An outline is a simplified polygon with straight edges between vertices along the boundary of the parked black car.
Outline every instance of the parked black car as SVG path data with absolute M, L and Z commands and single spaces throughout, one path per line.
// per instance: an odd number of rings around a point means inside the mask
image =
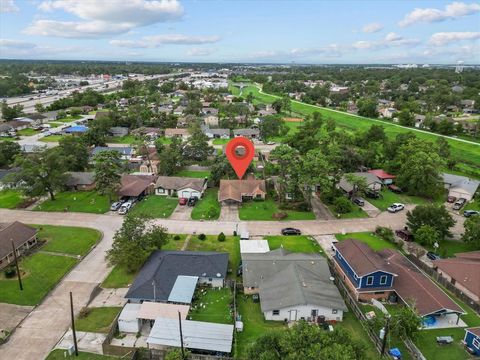
M 436 260 L 440 259 L 440 257 L 434 253 L 430 251 L 428 252 L 427 252 L 426 256 L 431 260 Z
M 366 197 L 374 199 L 376 199 L 380 198 L 380 193 L 378 191 L 370 190 L 372 189 L 368 189 L 364 191 L 366 192 L 365 193 Z
M 285 228 L 281 230 L 282 235 L 301 235 L 301 231 L 299 229 L 293 228 Z
M 365 203 L 364 199 L 360 198 L 361 197 L 359 197 L 353 198 L 352 202 L 359 206 L 362 207 L 366 204 Z
M 189 206 L 195 206 L 196 202 L 198 201 L 198 197 L 194 196 L 193 196 L 189 198 L 187 204 Z
M 480 211 L 474 210 L 465 210 L 463 214 L 466 217 L 470 217 L 475 215 L 479 215 L 480 213 Z

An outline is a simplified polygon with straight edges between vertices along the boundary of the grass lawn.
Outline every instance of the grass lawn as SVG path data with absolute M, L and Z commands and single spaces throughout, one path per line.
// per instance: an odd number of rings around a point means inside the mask
M 58 122 L 52 121 L 54 122 L 49 122 L 46 124 L 50 125 L 51 128 L 55 128 L 61 126 L 59 125 L 63 125 L 63 123 L 59 122 Z
M 172 140 L 173 139 L 169 138 L 162 136 L 164 137 L 160 137 L 157 139 L 159 139 L 161 143 L 167 145 L 167 144 L 171 144 Z
M 356 233 L 338 234 L 335 235 L 338 240 L 341 241 L 347 239 L 355 239 L 367 244 L 375 251 L 381 250 L 387 248 L 396 249 L 395 245 L 389 242 L 384 240 L 372 233 L 366 232 L 358 232 Z
M 202 199 L 197 203 L 193 209 L 191 214 L 191 218 L 195 220 L 199 220 L 203 219 L 208 220 L 215 220 L 219 218 L 220 212 L 220 205 L 218 201 L 218 189 L 212 189 L 207 189 Z
M 414 342 L 427 359 L 443 360 L 462 359 L 473 359 L 465 350 L 460 341 L 464 339 L 465 332 L 463 328 L 451 328 L 449 329 L 441 329 L 423 330 L 419 331 L 417 338 Z M 453 344 L 441 346 L 436 344 L 436 336 L 452 336 L 454 340 Z
M 381 198 L 377 199 L 366 198 L 366 200 L 381 210 L 386 211 L 388 207 L 395 203 L 411 204 L 422 205 L 430 203 L 427 199 L 416 196 L 411 196 L 404 194 L 397 194 L 391 191 L 387 190 L 381 190 Z M 440 202 L 438 203 L 443 203 L 444 200 L 443 197 L 438 199 L 434 200 L 435 203 Z
M 18 140 L 14 137 L 0 137 L 0 141 L 13 141 Z
M 475 201 L 467 203 L 463 209 L 464 210 L 475 210 L 480 211 L 480 200 L 478 199 L 475 200 Z
M 58 142 L 65 136 L 61 135 L 49 135 L 51 136 L 46 136 L 39 139 L 39 141 L 44 142 Z
M 79 357 L 73 356 L 69 356 L 65 357 L 64 354 L 67 350 L 59 349 L 55 349 L 50 353 L 46 359 L 47 360 L 65 360 L 66 358 L 70 358 L 78 360 L 118 360 L 119 358 L 118 357 L 96 354 L 95 353 L 79 352 Z
M 106 278 L 101 285 L 102 288 L 122 288 L 126 287 L 133 282 L 133 280 L 137 273 L 129 273 L 123 268 L 119 266 L 114 266 L 112 270 Z
M 8 190 L 4 190 L 0 191 L 0 208 L 15 209 L 20 204 L 21 204 L 23 200 L 22 195 L 19 191 L 7 189 Z
M 213 145 L 225 145 L 232 139 L 225 139 L 215 138 L 217 139 L 213 139 Z
M 208 178 L 210 175 L 210 171 L 206 170 L 207 171 L 203 171 L 185 170 L 180 170 L 175 176 L 183 177 L 198 178 Z
M 128 135 L 121 137 L 117 137 L 111 136 L 106 138 L 106 143 L 119 144 L 131 144 L 135 142 L 136 141 L 136 137 L 132 135 Z
M 39 230 L 38 238 L 42 240 L 47 240 L 47 243 L 42 248 L 42 250 L 47 251 L 71 254 L 84 256 L 101 238 L 101 233 L 94 229 L 75 227 L 44 225 L 35 225 Z
M 261 336 L 268 332 L 285 330 L 287 328 L 282 321 L 266 321 L 260 308 L 260 303 L 253 303 L 251 296 L 247 296 L 239 293 L 236 300 L 237 302 L 237 309 L 239 316 L 240 314 L 244 325 L 243 331 L 235 333 L 236 337 L 236 342 L 234 350 L 235 358 L 242 359 L 247 359 L 247 349 Z
M 20 136 L 30 136 L 35 135 L 40 132 L 31 128 L 27 128 L 25 129 L 24 129 L 17 131 L 17 135 Z
M 78 120 L 82 118 L 82 116 L 80 115 L 70 116 L 64 117 L 65 118 L 56 119 L 57 122 L 63 122 L 63 123 L 67 122 L 71 122 L 75 120 Z
M 276 213 L 285 212 L 288 216 L 283 220 L 314 220 L 315 216 L 312 212 L 306 211 L 284 210 L 279 208 L 276 202 L 272 199 L 267 199 L 263 201 L 252 201 L 243 203 L 239 209 L 239 216 L 240 220 L 259 220 L 257 221 L 268 220 L 275 221 L 275 219 L 271 216 Z
M 207 235 L 206 239 L 202 241 L 203 240 L 198 239 L 198 236 L 192 236 L 190 240 L 186 250 L 195 251 L 206 251 L 229 252 L 229 271 L 228 278 L 235 278 L 237 269 L 240 263 L 240 252 L 239 237 L 230 236 L 226 236 L 226 240 L 223 242 L 219 242 L 216 235 Z
M 363 218 L 368 217 L 368 214 L 361 208 L 356 205 L 353 205 L 353 210 L 347 213 L 343 214 L 336 214 L 335 209 L 334 211 L 334 206 L 330 204 L 326 204 L 330 210 L 332 214 L 338 218 L 343 219 L 359 218 Z
M 319 253 L 322 249 L 314 239 L 308 236 L 300 235 L 302 236 L 266 236 L 264 237 L 268 242 L 271 251 L 279 248 L 282 246 L 287 250 L 294 252 L 313 253 Z
M 462 241 L 455 241 L 453 240 L 451 241 L 444 240 L 439 242 L 439 248 L 437 252 L 439 254 L 443 257 L 454 257 L 455 253 L 474 251 L 478 249 L 473 246 Z M 423 247 L 429 251 L 436 251 L 432 246 L 425 246 Z M 446 253 L 443 252 L 446 251 Z
M 233 324 L 233 295 L 229 287 L 225 288 L 200 288 L 195 293 L 195 300 L 192 305 L 189 315 L 189 319 L 196 321 L 201 321 L 225 324 Z
M 109 211 L 110 206 L 108 197 L 99 195 L 94 191 L 81 191 L 75 192 L 62 192 L 55 195 L 55 200 L 48 199 L 39 205 L 34 209 L 36 211 L 79 212 L 102 214 Z
M 108 333 L 115 317 L 119 314 L 123 307 L 100 307 L 98 308 L 88 308 L 86 316 L 79 315 L 76 321 L 75 326 L 77 331 L 91 332 L 100 333 Z
M 33 255 L 25 258 L 20 261 L 20 267 L 23 274 L 22 279 L 24 290 L 20 291 L 17 278 L 0 280 L 0 302 L 22 305 L 35 305 L 39 303 L 49 291 L 53 288 L 69 269 L 71 269 L 78 261 L 71 257 L 51 255 L 41 253 L 37 253 Z
M 161 248 L 164 250 L 180 250 L 183 246 L 188 235 L 184 234 L 171 234 L 170 238 L 168 243 Z M 178 240 L 174 240 L 175 235 L 176 236 L 180 237 L 179 238 Z
M 132 208 L 131 213 L 144 214 L 151 216 L 155 218 L 168 218 L 172 214 L 178 203 L 178 199 L 164 196 L 151 195 L 146 198 L 138 203 Z

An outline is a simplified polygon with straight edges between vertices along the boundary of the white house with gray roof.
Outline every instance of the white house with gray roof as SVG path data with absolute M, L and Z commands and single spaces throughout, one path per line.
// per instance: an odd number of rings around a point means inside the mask
M 468 201 L 472 200 L 480 184 L 480 181 L 457 175 L 445 173 L 443 173 L 442 176 L 445 189 L 448 190 L 448 196 L 452 196 L 456 198 L 464 198 Z
M 175 196 L 187 198 L 192 197 L 196 197 L 201 198 L 203 194 L 207 187 L 207 178 L 193 178 L 181 177 L 163 176 L 159 176 L 156 182 L 155 189 L 155 194 L 162 196 Z

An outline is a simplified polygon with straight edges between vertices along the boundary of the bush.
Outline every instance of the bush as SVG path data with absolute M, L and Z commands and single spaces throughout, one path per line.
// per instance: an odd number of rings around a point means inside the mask
M 395 243 L 395 239 L 393 230 L 387 227 L 377 226 L 375 230 L 375 234 L 379 236 L 381 238 L 389 242 L 394 243 Z
M 173 238 L 173 240 L 180 240 L 180 236 L 179 235 L 175 235 Z
M 16 269 L 14 266 L 8 266 L 4 271 L 5 277 L 8 278 L 12 278 L 17 274 Z
M 280 212 L 272 214 L 272 217 L 273 219 L 282 220 L 288 217 L 288 214 L 285 212 Z
M 341 196 L 341 194 L 340 192 L 335 190 L 336 191 L 326 191 L 321 193 L 320 198 L 323 203 L 328 204 L 333 204 L 336 199 L 336 198 Z
M 88 316 L 91 312 L 91 309 L 87 307 L 83 307 L 80 312 L 79 314 L 79 318 L 84 318 Z
M 348 198 L 341 196 L 343 197 L 339 197 L 334 200 L 334 209 L 337 213 L 342 214 L 348 213 L 349 212 L 353 210 L 353 206 L 349 199 L 346 199 Z
M 206 239 L 206 235 L 202 233 L 203 234 L 199 234 L 198 237 L 199 240 L 204 241 Z
M 217 240 L 220 242 L 224 242 L 226 239 L 226 237 L 224 233 L 222 232 L 218 235 Z

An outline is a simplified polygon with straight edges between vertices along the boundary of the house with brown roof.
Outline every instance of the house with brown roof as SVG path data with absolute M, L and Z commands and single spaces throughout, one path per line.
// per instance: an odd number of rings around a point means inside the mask
M 155 187 L 155 191 L 156 195 L 165 196 L 176 196 L 185 198 L 196 197 L 201 198 L 207 187 L 207 178 L 193 178 L 183 177 L 163 176 L 159 176 L 156 182 Z
M 68 189 L 78 191 L 89 191 L 95 189 L 95 177 L 93 172 L 67 172 L 68 177 L 65 183 L 65 185 Z
M 126 174 L 121 176 L 121 186 L 118 192 L 119 197 L 123 197 L 136 198 L 145 196 L 154 192 L 155 184 L 157 177 L 156 175 L 140 175 Z
M 365 243 L 352 239 L 348 239 L 334 244 L 334 266 L 338 273 L 356 299 L 362 301 L 369 301 L 373 299 L 388 299 L 392 302 L 397 302 L 415 308 L 419 315 L 423 317 L 436 317 L 454 314 L 458 323 L 460 315 L 464 313 L 463 309 L 457 304 L 429 278 L 397 250 L 385 249 L 376 252 Z
M 14 257 L 12 243 L 13 242 L 16 251 L 17 257 L 21 256 L 24 252 L 34 246 L 37 242 L 37 229 L 17 221 L 10 223 L 0 223 L 0 269 L 5 267 L 14 262 Z
M 235 204 L 241 203 L 246 200 L 259 199 L 264 200 L 266 196 L 266 185 L 265 180 L 251 179 L 247 179 L 243 180 L 221 180 L 218 195 L 218 202 L 226 204 Z
M 441 259 L 433 261 L 434 267 L 441 276 L 461 291 L 473 301 L 480 304 L 480 251 L 472 251 L 474 252 L 457 253 L 454 258 Z
M 165 129 L 165 137 L 169 138 L 176 137 L 184 139 L 188 139 L 190 136 L 189 130 L 184 128 L 169 128 Z

